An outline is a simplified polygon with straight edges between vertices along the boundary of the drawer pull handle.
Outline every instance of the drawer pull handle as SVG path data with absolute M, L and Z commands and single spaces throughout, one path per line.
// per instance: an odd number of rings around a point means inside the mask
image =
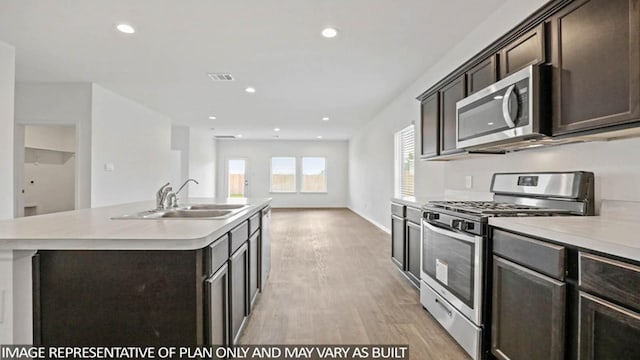
M 446 311 L 450 318 L 452 315 L 452 311 L 440 301 L 436 297 L 435 302 L 438 304 Z

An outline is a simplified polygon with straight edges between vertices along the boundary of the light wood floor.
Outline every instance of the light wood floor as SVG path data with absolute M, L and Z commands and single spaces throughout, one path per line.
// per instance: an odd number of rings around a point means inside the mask
M 409 284 L 390 260 L 390 236 L 347 209 L 279 210 L 272 211 L 272 268 L 268 286 L 258 299 L 240 342 L 244 344 L 409 344 L 411 359 L 467 359 L 464 352 L 419 304 L 419 292 Z

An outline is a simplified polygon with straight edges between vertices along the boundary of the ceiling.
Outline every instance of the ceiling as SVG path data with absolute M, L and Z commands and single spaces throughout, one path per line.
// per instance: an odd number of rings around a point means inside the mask
M 143 0 L 0 0 L 0 40 L 16 46 L 16 80 L 22 82 L 95 82 L 170 117 L 175 124 L 213 128 L 212 135 L 241 135 L 245 138 L 271 138 L 276 134 L 282 139 L 347 139 L 482 21 L 506 0 Z M 206 73 L 230 73 L 237 79 L 232 82 L 212 82 Z M 331 40 L 319 34 L 326 25 L 339 28 L 339 35 Z M 136 34 L 125 35 L 114 29 L 122 21 L 136 28 Z M 252 85 L 257 91 L 251 95 L 243 90 Z M 207 119 L 214 114 L 218 119 Z

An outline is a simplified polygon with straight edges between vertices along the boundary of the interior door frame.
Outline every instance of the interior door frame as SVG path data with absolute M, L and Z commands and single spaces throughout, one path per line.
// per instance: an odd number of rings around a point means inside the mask
M 247 157 L 237 156 L 230 156 L 225 158 L 225 179 L 224 179 L 226 198 L 230 197 L 229 180 L 229 161 L 234 160 L 243 160 L 245 163 L 245 179 L 244 194 L 244 198 L 249 198 L 250 186 L 251 182 L 249 172 L 249 160 Z

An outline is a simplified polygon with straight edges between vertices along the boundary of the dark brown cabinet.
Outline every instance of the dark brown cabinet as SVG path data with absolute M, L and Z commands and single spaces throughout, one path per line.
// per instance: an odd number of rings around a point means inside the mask
M 542 24 L 521 36 L 503 48 L 499 53 L 500 59 L 500 77 L 503 78 L 530 65 L 539 64 L 546 61 L 545 50 L 545 32 L 544 24 Z
M 402 270 L 406 269 L 405 264 L 405 220 L 403 217 L 399 217 L 395 215 L 392 215 L 392 225 L 391 223 L 392 231 L 392 238 L 391 236 L 392 244 L 391 255 L 393 263 L 397 266 Z
M 443 87 L 440 91 L 440 154 L 443 155 L 461 152 L 463 149 L 456 149 L 457 126 L 456 103 L 466 96 L 466 75 L 462 75 L 447 85 Z
M 249 285 L 249 310 L 251 310 L 259 292 L 259 287 L 258 280 L 260 275 L 259 260 L 260 237 L 260 233 L 256 231 L 249 240 Z
M 588 253 L 580 252 L 578 258 L 580 271 L 579 278 L 580 293 L 579 298 L 579 358 L 584 360 L 617 359 L 629 359 L 637 357 L 637 345 L 640 341 L 640 297 L 639 293 L 640 283 L 640 266 Z
M 499 359 L 549 360 L 553 359 L 560 360 L 564 358 L 565 310 L 566 294 L 565 283 L 559 281 L 494 255 L 493 275 L 491 352 Z
M 416 224 L 410 221 L 406 221 L 407 253 L 407 259 L 406 274 L 413 283 L 414 285 L 419 287 L 420 281 L 420 272 L 421 228 L 419 224 Z
M 207 345 L 228 345 L 229 333 L 228 329 L 229 297 L 228 291 L 229 287 L 229 275 L 228 266 L 226 263 L 205 281 L 205 336 Z
M 640 314 L 591 295 L 581 292 L 579 300 L 580 314 L 579 337 L 579 360 L 605 360 L 634 359 L 638 357 L 638 344 L 640 340 Z
M 426 159 L 439 155 L 439 93 L 437 92 L 422 101 L 421 108 L 421 159 Z
M 553 92 L 553 136 L 636 121 L 640 118 L 640 17 L 637 0 L 580 0 L 573 3 L 554 16 L 551 21 L 552 34 Z
M 236 345 L 248 314 L 248 282 L 249 262 L 248 245 L 246 242 L 229 258 L 230 276 L 231 283 L 229 288 L 230 296 L 230 345 Z
M 491 85 L 497 81 L 497 66 L 496 55 L 493 55 L 482 61 L 466 72 L 467 78 L 467 95 L 471 95 L 477 91 Z

